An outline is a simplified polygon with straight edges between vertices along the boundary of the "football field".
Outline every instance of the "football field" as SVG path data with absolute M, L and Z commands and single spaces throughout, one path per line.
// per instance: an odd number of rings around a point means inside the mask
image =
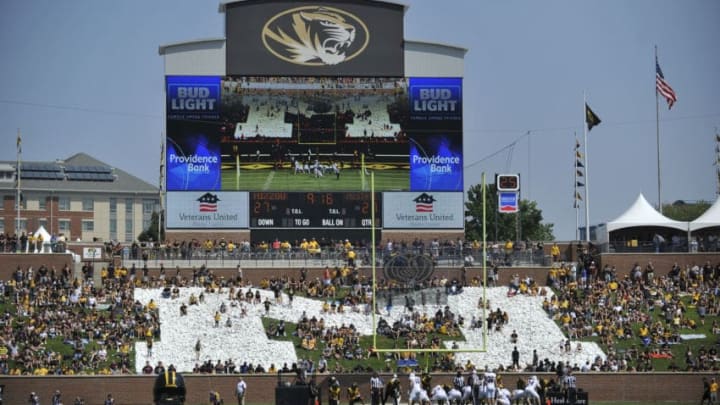
M 295 173 L 291 168 L 283 168 L 275 171 L 269 166 L 262 168 L 257 167 L 247 168 L 241 167 L 239 171 L 233 168 L 222 169 L 222 191 L 370 191 L 371 172 L 374 173 L 375 191 L 409 190 L 409 170 L 399 168 L 375 170 L 369 165 L 364 171 L 359 168 L 347 168 L 342 170 L 339 176 L 331 172 L 326 172 L 321 176 L 305 173 Z

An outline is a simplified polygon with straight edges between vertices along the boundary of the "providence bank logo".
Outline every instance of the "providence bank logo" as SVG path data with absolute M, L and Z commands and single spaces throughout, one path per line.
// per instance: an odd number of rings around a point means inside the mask
M 336 65 L 352 59 L 362 53 L 368 45 L 370 36 L 367 26 L 360 18 L 348 12 L 334 7 L 318 6 L 303 6 L 284 11 L 270 18 L 264 26 L 261 34 L 263 43 L 267 50 L 280 59 L 294 64 L 308 66 L 327 66 Z

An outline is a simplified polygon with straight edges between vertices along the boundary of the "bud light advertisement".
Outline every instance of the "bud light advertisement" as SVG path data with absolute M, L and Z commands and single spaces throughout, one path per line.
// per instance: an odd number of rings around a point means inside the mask
M 410 128 L 420 130 L 430 130 L 437 129 L 462 131 L 462 78 L 418 78 L 414 77 L 409 79 L 410 115 Z
M 183 119 L 187 120 L 212 119 L 218 119 L 221 111 L 221 81 L 219 76 L 170 76 L 166 78 L 166 98 L 167 102 L 166 106 L 168 119 Z

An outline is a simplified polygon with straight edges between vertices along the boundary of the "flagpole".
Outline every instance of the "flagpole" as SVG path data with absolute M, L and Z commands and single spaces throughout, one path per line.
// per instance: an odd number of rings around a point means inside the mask
M 574 184 L 574 189 L 573 198 L 574 202 L 573 204 L 575 211 L 575 240 L 578 241 L 579 239 L 579 214 L 578 191 L 578 170 L 577 159 L 578 147 L 579 147 L 576 133 L 574 133 L 575 142 L 575 146 L 573 155 L 573 159 L 575 171 L 574 176 L 575 181 Z
M 657 75 L 656 77 L 655 93 L 656 97 L 656 139 L 657 161 L 657 181 L 658 203 L 658 211 L 662 214 L 663 209 L 662 205 L 661 192 L 661 171 L 660 148 L 659 118 L 659 97 L 657 87 Z M 654 48 L 655 54 L 655 61 L 657 66 L 657 48 L 656 44 Z
M 586 230 L 585 237 L 586 242 L 590 243 L 590 225 L 589 190 L 589 166 L 588 143 L 588 137 L 587 110 L 586 94 L 583 91 L 583 111 L 584 143 L 585 178 L 585 226 Z
M 20 129 L 18 127 L 17 134 L 17 155 L 16 170 L 17 174 L 16 189 L 16 209 L 17 213 L 15 233 L 18 239 L 17 238 L 18 243 L 16 243 L 16 252 L 20 252 L 22 248 L 21 244 L 19 242 L 20 235 L 21 211 L 21 151 L 22 153 L 21 142 L 22 142 L 21 137 Z

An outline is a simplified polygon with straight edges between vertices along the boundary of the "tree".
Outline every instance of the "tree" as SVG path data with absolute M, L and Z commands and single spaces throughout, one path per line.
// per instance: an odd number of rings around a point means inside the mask
M 690 203 L 680 200 L 678 200 L 671 204 L 663 204 L 663 215 L 664 215 L 671 219 L 679 221 L 692 221 L 696 219 L 706 211 L 711 205 L 711 203 L 704 201 L 698 201 L 694 203 Z
M 497 191 L 495 184 L 486 185 L 486 227 L 487 239 L 499 241 L 506 240 L 518 240 L 517 229 L 517 214 L 498 213 Z M 543 217 L 542 212 L 537 206 L 537 202 L 520 199 L 519 204 L 520 232 L 523 240 L 544 241 L 554 240 L 553 229 L 553 224 L 542 224 Z M 465 205 L 465 221 L 466 238 L 476 240 L 482 240 L 482 184 L 477 184 L 470 187 Z
M 158 236 L 158 229 L 163 236 L 165 232 L 164 225 L 160 230 L 158 226 L 159 220 L 159 212 L 153 212 L 152 214 L 150 223 L 148 229 L 142 230 L 144 231 L 139 234 L 138 239 L 140 241 L 158 241 L 162 240 Z

